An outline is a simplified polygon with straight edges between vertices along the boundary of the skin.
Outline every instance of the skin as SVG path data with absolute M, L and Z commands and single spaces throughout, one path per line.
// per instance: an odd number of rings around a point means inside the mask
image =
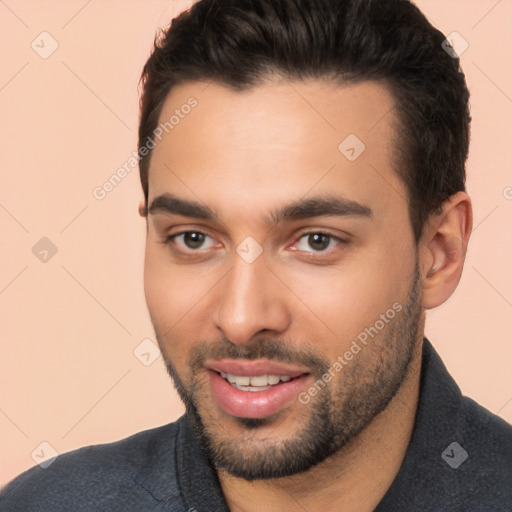
M 320 80 L 295 83 L 276 80 L 243 92 L 234 92 L 218 84 L 186 83 L 171 90 L 160 116 L 164 121 L 192 95 L 199 105 L 157 144 L 150 164 L 148 204 L 164 193 L 208 207 L 217 215 L 212 220 L 155 210 L 147 216 L 147 237 L 145 267 L 145 296 L 164 359 L 171 365 L 185 392 L 194 392 L 204 424 L 217 439 L 232 442 L 249 457 L 271 453 L 286 440 L 294 438 L 311 417 L 314 400 L 305 406 L 297 400 L 261 427 L 251 428 L 220 410 L 213 399 L 204 367 L 191 371 L 189 364 L 199 344 L 212 348 L 224 338 L 248 350 L 261 339 L 280 340 L 292 351 L 310 350 L 330 364 L 349 349 L 353 340 L 395 303 L 406 304 L 414 281 L 416 265 L 419 273 L 418 319 L 410 334 L 412 359 L 403 372 L 401 385 L 383 411 L 373 417 L 341 449 L 308 471 L 280 478 L 247 481 L 218 467 L 219 480 L 231 511 L 297 510 L 298 504 L 307 510 L 373 511 L 395 478 L 405 455 L 413 427 L 417 403 L 425 311 L 447 301 L 459 282 L 472 223 L 470 198 L 461 191 L 444 203 L 441 213 L 430 216 L 419 244 L 415 244 L 408 211 L 406 187 L 392 168 L 395 145 L 393 98 L 383 85 L 369 82 L 344 87 Z M 388 358 L 390 362 L 403 346 L 391 341 L 392 320 L 328 386 L 333 397 L 342 390 L 350 395 L 361 382 L 370 382 Z M 336 194 L 371 208 L 372 216 L 316 216 L 268 224 L 269 213 L 292 201 Z M 358 135 L 367 148 L 354 162 L 345 159 L 337 146 L 351 133 Z M 257 241 L 263 253 L 249 264 L 235 250 L 249 236 Z M 197 230 L 207 233 L 205 246 L 190 250 L 182 236 L 167 240 L 168 235 Z M 326 250 L 315 251 L 303 234 L 324 233 L 334 237 Z M 143 216 L 148 205 L 142 203 L 139 210 Z M 338 397 L 334 402 L 341 407 L 345 403 Z

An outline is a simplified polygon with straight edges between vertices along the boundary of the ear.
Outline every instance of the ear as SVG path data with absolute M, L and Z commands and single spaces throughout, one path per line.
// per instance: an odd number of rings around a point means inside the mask
M 462 272 L 473 220 L 471 201 L 468 195 L 461 191 L 453 195 L 443 203 L 440 213 L 435 213 L 431 215 L 426 224 L 420 243 L 420 265 L 423 282 L 423 293 L 422 304 L 424 309 L 430 309 L 438 306 L 443 303 L 451 296 L 458 285 Z
M 147 217 L 147 211 L 146 202 L 143 198 L 139 204 L 138 208 L 138 212 L 141 217 Z

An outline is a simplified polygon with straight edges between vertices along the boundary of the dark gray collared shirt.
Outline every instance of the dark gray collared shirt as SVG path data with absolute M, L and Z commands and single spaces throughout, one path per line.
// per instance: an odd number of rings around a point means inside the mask
M 0 493 L 0 512 L 11 512 L 106 512 L 228 512 L 215 471 L 211 468 L 199 447 L 185 415 L 174 423 L 140 433 L 115 443 L 86 447 L 59 456 L 47 469 L 33 468 L 18 477 Z M 424 339 L 419 407 L 414 429 L 407 453 L 397 477 L 375 511 L 380 512 L 410 512 L 421 511 L 444 512 L 512 512 L 512 427 L 471 400 L 463 396 L 430 343 Z

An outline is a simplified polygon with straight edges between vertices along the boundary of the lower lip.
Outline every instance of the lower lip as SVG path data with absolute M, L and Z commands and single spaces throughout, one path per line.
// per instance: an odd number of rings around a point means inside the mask
M 304 387 L 308 378 L 307 374 L 302 375 L 287 382 L 283 382 L 263 391 L 242 391 L 237 389 L 227 382 L 219 373 L 210 370 L 209 373 L 211 388 L 215 399 L 223 411 L 232 416 L 243 418 L 264 418 L 272 415 L 278 412 L 293 402 Z

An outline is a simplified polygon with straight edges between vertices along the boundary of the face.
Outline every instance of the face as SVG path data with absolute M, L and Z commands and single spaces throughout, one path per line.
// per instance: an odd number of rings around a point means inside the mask
M 279 477 L 304 471 L 335 453 L 362 430 L 388 405 L 403 381 L 420 334 L 421 290 L 414 239 L 408 212 L 406 187 L 392 168 L 395 147 L 393 99 L 383 86 L 369 82 L 341 87 L 325 81 L 274 82 L 237 93 L 214 83 L 188 83 L 171 90 L 160 116 L 161 123 L 170 119 L 176 111 L 187 112 L 159 141 L 153 151 L 149 174 L 148 225 L 145 266 L 145 293 L 150 314 L 164 359 L 203 446 L 217 468 L 247 479 Z M 194 109 L 183 108 L 192 96 L 197 103 Z

